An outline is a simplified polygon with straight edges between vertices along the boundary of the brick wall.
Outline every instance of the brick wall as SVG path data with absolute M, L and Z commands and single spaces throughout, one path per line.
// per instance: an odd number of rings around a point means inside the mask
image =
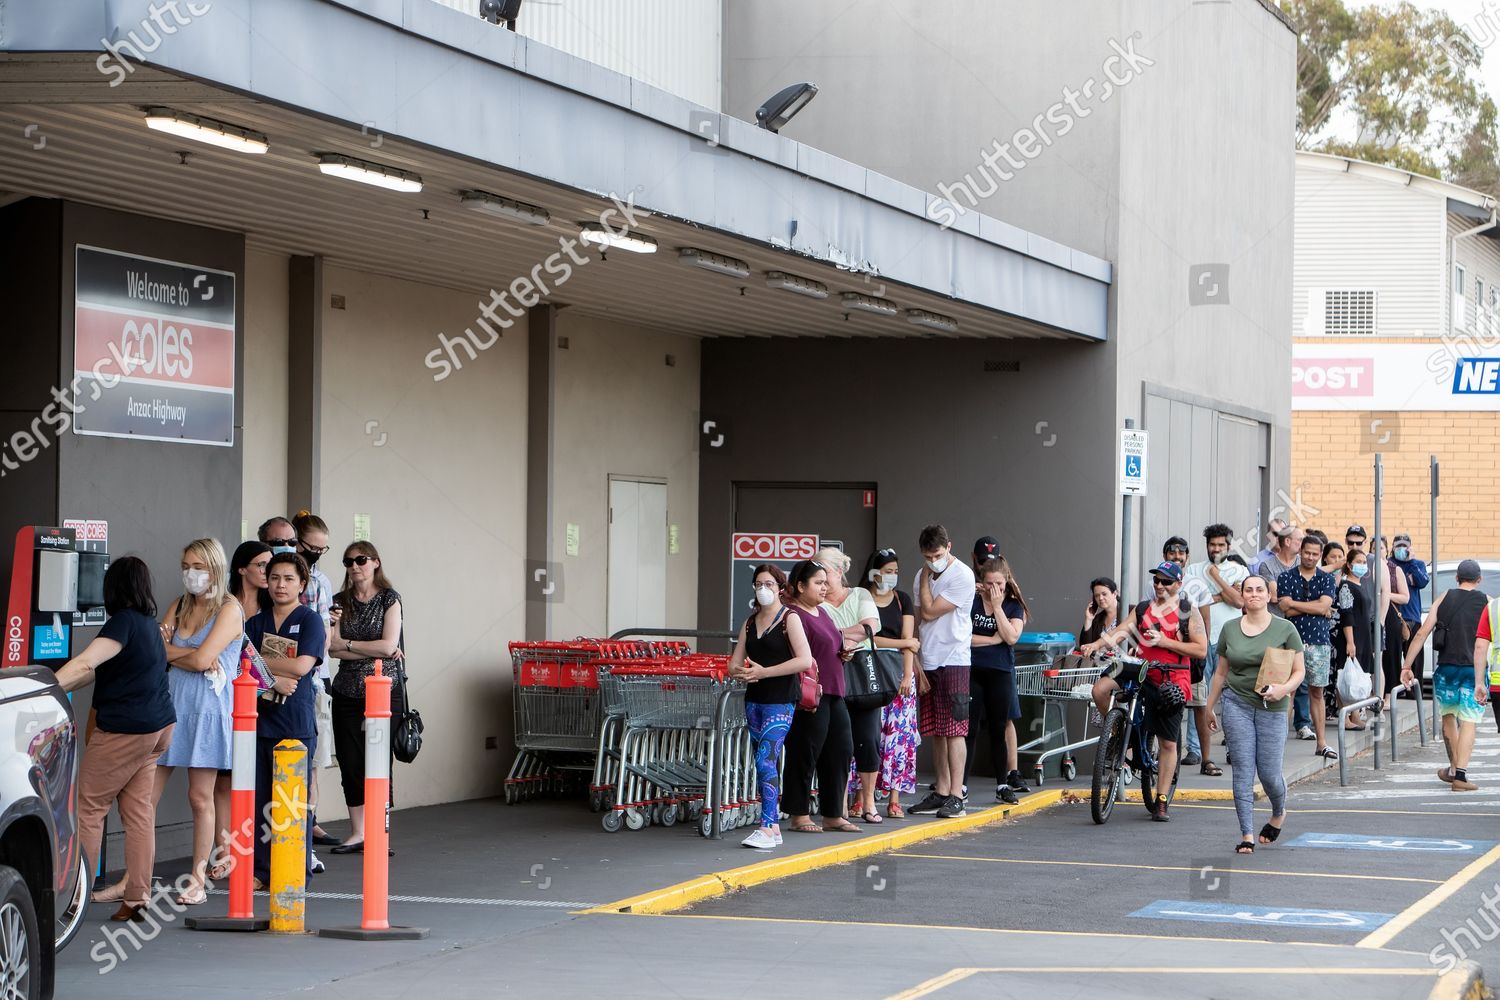
M 1417 556 L 1428 558 L 1430 543 L 1429 455 L 1437 455 L 1442 476 L 1439 504 L 1439 558 L 1500 558 L 1500 412 L 1413 412 L 1385 413 L 1324 411 L 1294 411 L 1292 415 L 1292 488 L 1302 488 L 1301 503 L 1318 510 L 1306 526 L 1318 527 L 1340 541 L 1346 526 L 1357 522 L 1373 532 L 1373 452 L 1382 452 L 1385 477 L 1382 528 L 1387 537 L 1404 530 L 1412 535 Z

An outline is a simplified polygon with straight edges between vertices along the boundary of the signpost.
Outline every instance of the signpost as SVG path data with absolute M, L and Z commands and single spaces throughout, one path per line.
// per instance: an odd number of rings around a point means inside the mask
M 1145 496 L 1146 490 L 1147 432 L 1134 430 L 1135 421 L 1128 417 L 1125 421 L 1125 429 L 1121 431 L 1121 443 L 1117 466 L 1120 478 L 1120 491 L 1122 495 L 1121 538 L 1121 552 L 1119 582 L 1119 599 L 1121 608 L 1129 605 L 1130 560 L 1129 556 L 1132 531 L 1130 497 L 1135 496 Z

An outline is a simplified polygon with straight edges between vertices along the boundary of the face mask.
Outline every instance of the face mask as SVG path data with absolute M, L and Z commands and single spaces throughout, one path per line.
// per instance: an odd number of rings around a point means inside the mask
M 1357 564 L 1350 568 L 1354 576 L 1362 578 L 1368 573 L 1368 566 L 1365 564 Z
M 1397 561 L 1406 561 L 1409 557 L 1410 553 L 1410 549 L 1404 546 L 1399 546 L 1394 549 L 1394 556 Z
M 290 553 L 296 552 L 294 546 L 273 546 L 271 550 L 273 554 Z
M 302 552 L 301 555 L 309 567 L 316 565 L 322 553 L 318 553 Z
M 941 573 L 947 568 L 951 561 L 951 557 L 946 555 L 934 560 L 929 560 L 926 564 L 933 573 Z
M 889 592 L 895 589 L 898 583 L 898 577 L 893 574 L 883 574 L 878 578 L 877 587 L 882 593 Z
M 774 588 L 764 587 L 756 587 L 754 593 L 756 602 L 759 606 L 764 607 L 771 605 L 776 599 L 776 592 Z
M 186 569 L 182 574 L 185 590 L 194 596 L 201 595 L 209 589 L 209 573 L 205 570 Z

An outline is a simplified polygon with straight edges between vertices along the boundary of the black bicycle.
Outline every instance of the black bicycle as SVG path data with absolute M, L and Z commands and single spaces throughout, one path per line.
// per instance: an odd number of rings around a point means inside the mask
M 1158 740 L 1154 735 L 1148 735 L 1144 725 L 1145 704 L 1142 695 L 1143 677 L 1149 664 L 1141 659 L 1117 654 L 1108 658 L 1108 662 L 1119 665 L 1114 675 L 1121 690 L 1112 697 L 1108 711 L 1105 715 L 1094 761 L 1091 796 L 1091 814 L 1096 825 L 1106 823 L 1132 774 L 1139 776 L 1143 802 L 1148 813 L 1154 815 L 1160 802 L 1170 803 L 1175 793 L 1180 773 L 1180 756 L 1170 784 L 1162 795 L 1157 778 Z

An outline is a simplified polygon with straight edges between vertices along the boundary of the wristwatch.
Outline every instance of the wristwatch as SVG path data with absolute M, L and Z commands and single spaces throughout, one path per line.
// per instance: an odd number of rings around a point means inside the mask
M 346 651 L 352 651 L 352 640 L 346 640 Z

